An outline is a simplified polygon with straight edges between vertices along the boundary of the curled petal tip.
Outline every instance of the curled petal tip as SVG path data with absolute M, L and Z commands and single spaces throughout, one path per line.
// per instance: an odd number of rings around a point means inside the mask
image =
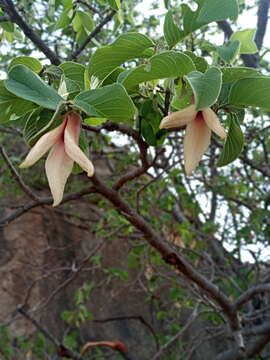
M 87 174 L 88 177 L 92 177 L 94 175 L 95 169 L 91 161 L 89 159 L 89 165 L 88 169 Z
M 220 137 L 224 140 L 227 136 L 227 134 L 225 130 L 221 124 L 219 119 L 215 112 L 210 108 L 209 108 L 202 110 L 203 117 L 208 127 Z

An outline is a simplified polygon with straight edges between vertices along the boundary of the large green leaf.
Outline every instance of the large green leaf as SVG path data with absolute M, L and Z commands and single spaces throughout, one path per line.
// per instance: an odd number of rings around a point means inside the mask
M 235 160 L 238 157 L 242 150 L 244 143 L 244 137 L 241 129 L 236 115 L 230 115 L 230 123 L 228 135 L 222 152 L 218 161 L 217 166 L 223 166 L 228 164 Z
M 181 39 L 181 32 L 179 28 L 175 23 L 173 18 L 173 14 L 171 10 L 169 11 L 168 11 L 165 17 L 164 25 L 163 30 L 165 38 L 167 43 L 170 48 L 174 47 Z
M 18 97 L 7 90 L 4 85 L 4 81 L 0 81 L 0 121 L 2 123 L 18 119 L 19 118 L 36 107 L 36 105 L 26 100 L 19 98 Z
M 169 78 L 174 77 L 180 77 L 187 74 L 195 69 L 194 63 L 192 61 L 188 56 L 183 53 L 174 51 L 167 51 L 160 54 L 154 56 L 150 59 L 148 64 L 138 66 L 138 67 L 121 73 L 119 76 L 118 81 L 122 83 L 127 89 L 132 88 L 137 85 L 143 82 L 159 79 Z
M 127 122 L 133 118 L 135 114 L 136 109 L 131 99 L 127 93 L 124 87 L 120 84 L 113 84 L 100 88 L 86 91 L 82 93 L 75 97 L 74 101 L 74 105 L 84 112 L 89 116 L 100 117 L 119 122 Z
M 225 68 L 221 68 L 221 70 L 223 74 L 223 83 L 226 83 L 242 79 L 252 77 L 257 77 L 262 75 L 258 72 L 258 70 L 246 67 L 223 67 Z
M 222 74 L 220 70 L 214 67 L 209 69 L 204 73 L 196 71 L 189 73 L 186 77 L 192 89 L 195 96 L 196 109 L 199 110 L 210 107 L 212 105 L 217 101 L 221 89 L 222 81 Z
M 241 45 L 240 48 L 240 53 L 243 54 L 252 54 L 257 52 L 258 50 L 255 42 L 254 39 L 256 31 L 256 29 L 244 29 L 246 30 L 237 31 L 231 35 L 231 40 L 235 40 L 239 41 Z
M 203 4 L 199 12 L 199 15 L 197 19 L 198 22 L 203 21 L 209 23 L 215 21 L 225 20 L 227 19 L 236 20 L 238 16 L 238 4 L 237 0 L 204 0 Z
M 8 75 L 9 75 L 7 80 L 5 80 L 5 87 L 11 92 L 17 96 L 23 99 L 31 101 L 43 107 L 50 109 L 55 110 L 60 102 L 63 101 L 62 97 L 58 95 L 56 91 L 45 83 L 39 76 L 23 65 L 17 65 L 12 67 Z
M 140 57 L 144 56 L 144 51 L 155 45 L 147 36 L 137 33 L 128 33 L 126 34 L 120 35 L 112 45 L 102 47 L 95 52 L 90 59 L 89 65 L 88 69 L 90 78 L 92 76 L 98 78 L 100 82 L 107 77 L 112 71 L 120 65 L 129 60 Z
M 83 89 L 84 89 L 84 74 L 86 69 L 85 66 L 82 65 L 74 62 L 65 62 L 59 66 L 63 71 L 66 77 L 67 78 L 79 84 L 80 88 Z
M 33 71 L 37 73 L 39 73 L 42 69 L 43 67 L 39 60 L 38 60 L 35 58 L 27 56 L 20 56 L 13 59 L 10 64 L 9 67 L 10 68 L 16 65 L 20 65 L 18 64 L 24 65 Z
M 183 22 L 183 29 L 181 32 L 181 39 L 185 38 L 187 36 L 201 27 L 207 24 L 208 22 L 204 20 L 198 21 L 198 16 L 201 8 L 201 4 L 199 3 L 196 11 L 191 10 L 189 6 L 185 4 L 181 4 L 181 10 Z
M 263 108 L 270 109 L 270 78 L 261 76 L 262 77 L 249 78 L 240 80 L 235 83 L 232 88 L 230 92 L 229 99 L 229 103 L 235 105 L 241 105 L 261 107 Z

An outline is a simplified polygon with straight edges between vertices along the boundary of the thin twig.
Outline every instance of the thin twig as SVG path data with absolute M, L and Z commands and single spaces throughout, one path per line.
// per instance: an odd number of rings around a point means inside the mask
M 0 0 L 0 6 L 4 12 L 8 15 L 10 21 L 17 24 L 22 30 L 27 38 L 29 38 L 37 47 L 40 51 L 46 55 L 51 62 L 51 63 L 55 65 L 59 65 L 61 62 L 59 58 L 44 42 L 34 31 L 25 21 L 18 12 L 15 7 L 12 1 L 10 0 Z
M 113 17 L 115 14 L 115 10 L 112 10 L 104 19 L 88 36 L 79 48 L 70 56 L 69 60 L 75 60 L 81 53 L 92 40 L 92 39 L 96 37 L 96 36 L 103 28 Z
M 33 193 L 33 192 L 24 182 L 14 166 L 13 165 L 8 156 L 3 146 L 0 146 L 0 152 L 3 158 L 11 172 L 12 176 L 22 189 L 31 199 L 35 201 L 39 201 L 39 197 Z

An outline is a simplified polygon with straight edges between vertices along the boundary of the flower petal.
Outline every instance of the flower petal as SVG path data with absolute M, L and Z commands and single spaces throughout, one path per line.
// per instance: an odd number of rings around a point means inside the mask
M 63 133 L 65 126 L 66 121 L 63 121 L 63 123 L 54 129 L 44 134 L 36 143 L 32 148 L 23 162 L 19 167 L 21 168 L 25 168 L 29 167 L 39 160 L 57 141 L 61 136 Z
M 191 105 L 186 108 L 182 110 L 174 112 L 162 119 L 161 123 L 160 124 L 160 128 L 173 128 L 183 126 L 188 124 L 195 119 L 197 112 L 195 109 L 195 105 Z
M 45 166 L 47 176 L 50 188 L 54 201 L 53 206 L 57 205 L 61 202 L 63 197 L 64 189 L 67 179 L 70 174 L 72 170 L 73 164 L 73 160 L 66 154 L 63 139 L 61 138 L 52 148 L 50 152 L 46 161 Z
M 215 113 L 211 108 L 207 108 L 207 109 L 202 110 L 202 114 L 206 123 L 209 128 L 219 136 L 224 139 L 227 137 L 226 131 L 225 130 L 221 124 L 218 117 Z
M 195 120 L 187 125 L 186 130 L 184 141 L 184 150 L 185 170 L 187 175 L 190 175 L 196 167 L 201 159 L 203 155 L 208 148 L 210 143 L 211 131 L 205 122 L 200 111 L 197 115 Z
M 78 144 L 80 129 L 80 125 L 81 121 L 80 117 L 76 114 L 72 114 L 68 119 L 64 134 L 65 150 L 69 157 L 77 163 L 81 168 L 87 172 L 87 176 L 91 177 L 94 173 L 94 167 L 91 161 L 87 157 L 84 153 L 79 147 Z

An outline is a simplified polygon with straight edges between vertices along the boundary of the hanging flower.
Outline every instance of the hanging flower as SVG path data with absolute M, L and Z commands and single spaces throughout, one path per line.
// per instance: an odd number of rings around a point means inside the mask
M 20 166 L 22 168 L 26 168 L 31 166 L 35 163 L 50 149 L 45 165 L 46 173 L 53 198 L 53 206 L 57 205 L 62 201 L 65 185 L 73 167 L 74 161 L 84 170 L 87 172 L 87 176 L 91 177 L 94 173 L 94 168 L 92 163 L 78 146 L 81 124 L 81 119 L 78 113 L 70 112 L 65 114 L 64 119 L 61 125 L 43 135 L 32 148 L 24 161 Z
M 207 150 L 210 144 L 211 131 L 215 132 L 219 136 L 224 139 L 227 135 L 218 118 L 214 111 L 210 107 L 199 111 L 196 110 L 195 105 L 191 105 L 182 110 L 174 112 L 167 116 L 161 121 L 160 128 L 174 128 L 184 126 L 186 125 L 186 130 L 184 140 L 184 156 L 185 170 L 187 175 L 190 175 L 197 166 L 203 155 Z

